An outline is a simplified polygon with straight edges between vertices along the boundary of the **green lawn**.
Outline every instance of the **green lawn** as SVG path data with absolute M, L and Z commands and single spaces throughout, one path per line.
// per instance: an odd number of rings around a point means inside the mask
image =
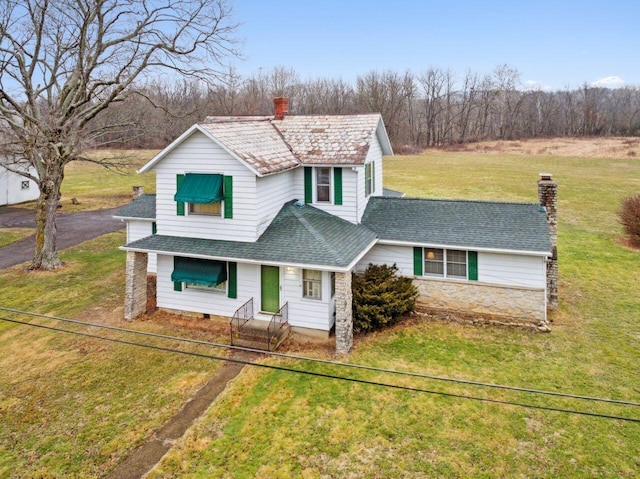
M 35 229 L 29 228 L 0 228 L 0 247 L 5 246 L 11 243 L 18 241 L 27 237 L 35 233 Z
M 151 477 L 301 478 L 556 477 L 640 477 L 640 424 L 445 397 L 252 368 L 244 372 L 198 424 L 156 468 Z M 618 246 L 622 235 L 615 216 L 621 199 L 640 190 L 640 163 L 636 160 L 599 160 L 579 158 L 430 153 L 422 155 L 390 158 L 385 161 L 385 186 L 414 196 L 535 202 L 538 172 L 552 172 L 559 185 L 559 217 L 560 309 L 553 314 L 552 334 L 497 327 L 480 327 L 434 321 L 417 321 L 357 341 L 350 362 L 472 380 L 640 402 L 640 253 Z M 595 403 L 406 378 L 349 372 L 351 376 L 444 392 L 606 414 L 640 418 L 640 408 Z M 291 367 L 344 375 L 338 368 L 289 362 Z
M 0 477 L 82 477 L 101 477 L 170 417 L 219 367 L 219 362 L 135 347 L 96 339 L 49 331 L 0 321 Z M 143 322 L 129 323 L 121 322 L 124 284 L 124 253 L 116 248 L 125 242 L 124 232 L 116 232 L 63 251 L 61 257 L 66 266 L 55 272 L 27 272 L 24 264 L 0 272 L 0 306 L 178 336 L 188 334 L 183 330 Z M 129 341 L 139 341 L 164 347 L 192 350 L 220 356 L 224 352 L 125 334 L 64 324 L 59 322 L 0 311 L 0 317 L 57 327 Z
M 417 392 L 411 392 L 248 367 L 235 379 L 202 419 L 156 468 L 151 478 L 189 477 L 258 478 L 600 477 L 640 477 L 640 424 L 486 403 Z M 615 215 L 621 199 L 640 191 L 640 161 L 631 159 L 605 160 L 542 156 L 533 157 L 455 153 L 432 153 L 386 159 L 385 186 L 414 196 L 535 201 L 537 173 L 550 171 L 559 184 L 560 309 L 553 314 L 552 333 L 544 334 L 521 329 L 414 320 L 388 331 L 357 340 L 349 362 L 422 373 L 640 402 L 640 253 L 620 246 L 621 232 Z M 177 409 L 219 366 L 214 362 L 0 322 L 0 477 L 102 477 Z M 19 266 L 0 272 L 0 305 L 176 335 L 187 332 L 147 322 L 121 322 L 124 284 L 124 253 L 116 248 L 125 241 L 120 231 L 72 248 L 61 254 L 66 266 L 57 272 L 28 272 Z M 593 403 L 380 374 L 348 371 L 352 377 L 456 394 L 640 418 L 640 408 Z M 89 164 L 67 172 L 64 198 L 77 197 L 83 205 L 111 204 L 112 199 L 126 196 L 140 177 L 114 178 L 112 186 Z M 272 359 L 273 363 L 330 374 L 346 374 L 341 368 Z M 106 336 L 137 340 L 118 333 L 101 332 Z M 53 320 L 29 319 L 40 324 L 57 325 Z

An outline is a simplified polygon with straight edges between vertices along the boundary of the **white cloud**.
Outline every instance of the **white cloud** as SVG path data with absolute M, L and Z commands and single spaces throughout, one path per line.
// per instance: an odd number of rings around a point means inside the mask
M 617 88 L 621 87 L 626 83 L 623 79 L 618 76 L 606 76 L 608 77 L 601 78 L 591 83 L 591 86 L 609 88 Z
M 524 89 L 530 91 L 538 91 L 536 90 L 545 91 L 551 91 L 552 87 L 548 85 L 545 85 L 538 81 L 534 80 L 526 80 L 524 83 Z

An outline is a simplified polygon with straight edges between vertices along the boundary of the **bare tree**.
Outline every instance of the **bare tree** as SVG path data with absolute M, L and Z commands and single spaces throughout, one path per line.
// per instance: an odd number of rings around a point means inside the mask
M 223 0 L 40 0 L 0 0 L 0 118 L 5 126 L 3 148 L 10 157 L 26 159 L 37 171 L 37 177 L 31 177 L 40 187 L 36 218 L 36 249 L 31 268 L 54 269 L 61 264 L 56 251 L 56 215 L 65 166 L 72 161 L 96 161 L 109 167 L 107 160 L 93 160 L 84 153 L 109 131 L 123 129 L 122 123 L 94 121 L 112 105 L 127 101 L 135 86 L 165 74 L 171 79 L 182 76 L 208 78 L 221 74 L 218 68 L 226 56 L 235 54 L 233 36 L 236 26 L 231 20 L 231 9 Z

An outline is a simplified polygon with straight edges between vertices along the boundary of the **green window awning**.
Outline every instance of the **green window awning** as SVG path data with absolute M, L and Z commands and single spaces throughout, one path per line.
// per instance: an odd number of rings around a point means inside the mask
M 174 257 L 174 269 L 171 276 L 172 282 L 183 282 L 204 285 L 214 287 L 227 280 L 227 272 L 226 263 L 224 262 L 194 258 L 178 257 Z
M 181 183 L 174 197 L 175 202 L 214 204 L 222 201 L 224 197 L 223 190 L 223 175 L 217 174 L 199 174 L 187 173 Z

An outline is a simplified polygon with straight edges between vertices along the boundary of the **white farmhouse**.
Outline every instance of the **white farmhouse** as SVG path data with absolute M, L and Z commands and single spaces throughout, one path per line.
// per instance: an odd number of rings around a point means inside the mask
M 143 195 L 122 210 L 119 216 L 128 222 L 127 265 L 126 319 L 134 318 L 145 310 L 147 269 L 157 273 L 157 306 L 166 310 L 232 317 L 232 335 L 239 343 L 248 324 L 264 324 L 270 345 L 283 322 L 296 329 L 328 335 L 335 330 L 337 352 L 346 353 L 352 345 L 351 274 L 372 264 L 397 264 L 401 274 L 412 277 L 420 292 L 418 309 L 435 312 L 447 311 L 490 321 L 525 324 L 546 330 L 548 297 L 554 300 L 555 276 L 555 255 L 547 217 L 555 217 L 555 184 L 546 176 L 541 187 L 545 201 L 553 197 L 553 207 L 546 210 L 538 204 L 438 200 L 403 198 L 383 188 L 383 155 L 393 154 L 380 114 L 329 116 L 288 116 L 288 99 L 275 99 L 275 116 L 253 117 L 209 117 L 189 129 L 139 171 L 156 171 L 157 195 Z M 147 265 L 150 254 L 155 264 Z

